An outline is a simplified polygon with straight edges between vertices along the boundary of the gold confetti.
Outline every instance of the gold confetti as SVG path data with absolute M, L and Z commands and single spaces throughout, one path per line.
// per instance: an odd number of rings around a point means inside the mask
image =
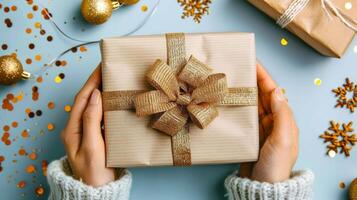
M 141 11 L 144 12 L 146 12 L 148 10 L 148 6 L 146 5 L 142 5 L 141 7 Z
M 28 165 L 26 168 L 26 172 L 32 174 L 30 173 L 35 173 L 36 171 L 36 170 L 35 166 L 31 164 L 32 165 Z
M 346 2 L 345 5 L 345 9 L 348 10 L 352 9 L 352 3 L 350 2 Z
M 30 34 L 32 31 L 32 29 L 30 28 L 28 28 L 24 31 L 28 34 Z
M 39 22 L 37 22 L 34 24 L 35 28 L 40 29 L 41 27 L 41 23 Z
M 55 103 L 53 102 L 49 102 L 48 105 L 49 110 L 50 109 L 54 109 L 55 107 Z
M 342 189 L 344 189 L 346 186 L 344 182 L 342 180 L 339 184 L 339 188 Z
M 330 150 L 328 151 L 328 155 L 330 158 L 334 158 L 336 156 L 336 152 L 334 150 Z
M 282 38 L 281 41 L 280 41 L 282 46 L 287 46 L 288 44 L 288 40 L 286 38 Z
M 42 186 L 38 186 L 35 190 L 35 194 L 40 197 L 41 196 L 43 196 L 45 192 L 45 190 Z
M 71 110 L 71 106 L 69 105 L 68 105 L 64 106 L 65 113 L 66 112 L 70 112 Z
M 35 55 L 35 59 L 36 61 L 40 61 L 42 59 L 41 55 Z
M 51 123 L 50 122 L 47 126 L 48 130 L 51 131 L 54 129 L 54 125 Z
M 320 86 L 322 84 L 322 80 L 318 78 L 317 77 L 314 81 L 314 83 L 316 86 Z
M 61 83 L 62 81 L 62 79 L 58 76 L 56 76 L 54 80 L 56 84 L 57 83 Z

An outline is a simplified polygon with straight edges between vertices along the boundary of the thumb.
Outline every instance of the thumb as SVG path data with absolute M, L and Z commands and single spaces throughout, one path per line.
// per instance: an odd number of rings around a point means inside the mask
M 83 128 L 82 147 L 87 147 L 92 148 L 97 146 L 98 142 L 103 140 L 101 132 L 102 110 L 102 100 L 100 91 L 98 89 L 94 89 L 92 93 L 89 101 L 85 110 L 83 114 Z
M 293 115 L 287 100 L 282 91 L 280 88 L 276 88 L 271 94 L 271 109 L 273 117 L 273 129 L 272 133 L 273 137 L 276 136 L 279 138 L 289 137 L 289 133 L 291 132 L 293 123 Z

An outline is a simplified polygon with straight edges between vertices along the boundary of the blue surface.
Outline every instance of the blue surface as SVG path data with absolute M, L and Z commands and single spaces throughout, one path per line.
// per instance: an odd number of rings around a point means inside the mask
M 323 57 L 287 31 L 280 29 L 272 20 L 243 0 L 217 0 L 212 3 L 210 16 L 204 16 L 201 24 L 196 24 L 190 19 L 184 20 L 180 19 L 181 9 L 175 0 L 162 0 L 159 9 L 149 22 L 135 34 L 149 34 L 171 32 L 218 32 L 231 31 L 254 32 L 256 36 L 257 55 L 278 83 L 286 90 L 289 101 L 294 111 L 300 130 L 300 154 L 295 169 L 309 168 L 314 171 L 316 178 L 314 189 L 314 199 L 347 199 L 347 189 L 342 190 L 337 186 L 341 180 L 348 185 L 352 179 L 357 177 L 357 148 L 352 150 L 350 159 L 338 154 L 333 160 L 325 155 L 325 146 L 318 137 L 329 125 L 330 119 L 342 122 L 355 121 L 354 129 L 357 129 L 357 113 L 351 114 L 345 109 L 334 109 L 335 99 L 330 89 L 342 85 L 346 76 L 357 82 L 357 54 L 352 50 L 357 44 L 355 39 L 342 59 L 338 59 Z M 19 127 L 10 129 L 11 139 L 18 137 L 9 147 L 0 142 L 0 154 L 7 158 L 2 164 L 4 169 L 0 174 L 1 199 L 37 199 L 34 190 L 39 184 L 45 186 L 46 194 L 38 199 L 46 199 L 49 192 L 45 177 L 41 174 L 41 160 L 54 160 L 64 155 L 64 150 L 59 138 L 59 133 L 64 126 L 68 115 L 63 108 L 66 104 L 72 104 L 74 96 L 100 60 L 99 46 L 87 46 L 88 51 L 84 53 L 69 53 L 62 58 L 68 62 L 67 66 L 50 68 L 43 76 L 43 84 L 29 81 L 8 87 L 0 87 L 0 96 L 2 100 L 9 92 L 16 94 L 22 91 L 26 94 L 23 100 L 15 104 L 13 111 L 0 110 L 0 128 L 14 121 L 18 121 Z M 224 198 L 225 192 L 223 185 L 224 178 L 238 167 L 238 165 L 219 165 L 215 166 L 197 166 L 186 168 L 148 168 L 132 169 L 134 177 L 131 200 L 191 199 L 214 200 Z M 26 70 L 37 73 L 42 65 L 48 62 L 62 51 L 76 44 L 64 38 L 41 16 L 40 12 L 35 12 L 35 19 L 27 19 L 25 15 L 33 9 L 24 1 L 1 0 L 2 7 L 14 5 L 18 7 L 17 11 L 6 13 L 0 10 L 0 43 L 8 44 L 8 50 L 0 50 L 1 55 L 11 53 L 16 51 Z M 123 34 L 127 32 L 143 19 L 147 13 L 140 11 L 140 5 L 147 4 L 151 10 L 154 1 L 142 0 L 138 5 L 117 11 L 109 22 L 101 26 L 91 26 L 83 22 L 78 10 L 81 1 L 63 0 L 42 2 L 50 9 L 55 19 L 66 32 L 75 37 L 88 40 Z M 14 154 L 23 146 L 29 153 L 33 150 L 38 152 L 38 157 L 35 161 Z M 54 35 L 54 42 L 47 42 L 46 37 L 39 34 L 39 30 L 34 28 L 34 22 L 40 21 L 47 35 Z M 43 113 L 41 117 L 28 118 L 25 112 L 26 107 L 34 110 L 41 109 Z M 31 97 L 31 88 L 35 85 L 39 87 L 40 97 L 38 101 L 33 101 Z M 25 167 L 29 164 L 35 164 L 37 169 L 36 174 L 26 174 Z M 54 83 L 54 77 L 63 72 L 66 76 L 60 84 Z M 26 139 L 21 137 L 21 131 L 29 128 L 30 138 Z M 5 18 L 10 18 L 14 25 L 8 29 L 3 22 Z M 22 189 L 16 187 L 19 180 L 25 180 L 28 184 Z M 54 101 L 57 106 L 51 111 L 46 107 L 49 101 Z M 282 37 L 287 38 L 290 43 L 284 47 L 279 44 Z M 47 123 L 55 123 L 55 130 L 51 132 L 47 130 Z M 323 81 L 320 87 L 314 85 L 314 78 L 319 78 Z M 42 54 L 42 59 L 39 63 L 33 59 L 35 54 Z M 33 51 L 27 47 L 30 42 L 35 43 L 36 47 Z M 32 34 L 25 34 L 26 27 L 34 29 Z M 32 58 L 33 63 L 29 65 L 24 63 L 26 58 Z M 18 163 L 12 163 L 15 158 Z M 39 3 L 34 0 L 34 5 Z

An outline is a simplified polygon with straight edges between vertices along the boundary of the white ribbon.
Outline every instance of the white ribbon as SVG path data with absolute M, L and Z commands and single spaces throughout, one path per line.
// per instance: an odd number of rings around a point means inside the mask
M 323 10 L 329 18 L 330 19 L 332 18 L 331 13 L 337 17 L 348 27 L 356 32 L 357 32 L 357 21 L 351 18 L 345 14 L 336 6 L 329 0 L 321 0 L 321 6 Z M 294 0 L 288 7 L 280 17 L 278 18 L 277 23 L 278 24 L 283 28 L 285 28 L 289 23 L 293 21 L 296 16 L 304 9 L 309 2 L 311 0 Z

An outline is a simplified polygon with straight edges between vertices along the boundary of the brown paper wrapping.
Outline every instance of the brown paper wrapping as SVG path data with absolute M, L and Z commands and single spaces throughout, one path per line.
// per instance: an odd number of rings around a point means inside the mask
M 219 116 L 204 130 L 190 124 L 191 152 L 192 164 L 216 164 L 246 162 L 257 160 L 259 147 L 258 120 L 257 106 L 240 106 L 236 107 L 219 107 Z M 122 110 L 118 111 L 108 111 L 104 113 L 107 167 L 165 166 L 173 164 L 171 148 L 171 138 L 167 135 L 157 131 L 149 126 L 150 117 L 138 118 L 134 111 Z M 103 39 L 101 44 L 103 91 L 132 90 L 150 90 L 149 86 L 144 78 L 149 66 L 158 58 L 166 61 L 167 55 L 165 35 L 156 35 L 152 36 L 137 36 Z M 192 54 L 217 72 L 226 73 L 229 87 L 256 87 L 256 66 L 254 35 L 247 33 L 209 33 L 205 34 L 185 34 L 187 59 Z
M 355 32 L 344 24 L 336 16 L 332 15 L 332 19 L 330 21 L 321 7 L 321 2 L 318 0 L 311 0 L 308 4 L 294 19 L 286 28 L 304 41 L 323 55 L 340 58 L 344 53 L 355 35 Z M 253 5 L 271 17 L 276 20 L 283 14 L 293 0 L 247 0 Z M 357 8 L 355 5 L 351 10 L 347 10 L 343 7 L 344 1 L 333 0 L 332 2 L 342 10 L 348 16 L 353 19 L 357 19 Z

